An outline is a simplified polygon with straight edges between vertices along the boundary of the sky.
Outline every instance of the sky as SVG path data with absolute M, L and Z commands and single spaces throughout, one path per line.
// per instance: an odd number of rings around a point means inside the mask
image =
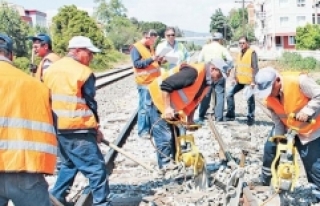
M 130 17 L 135 17 L 139 20 L 146 21 L 159 21 L 164 23 L 169 26 L 177 26 L 181 29 L 197 32 L 209 32 L 210 18 L 211 16 L 217 8 L 221 8 L 226 15 L 232 8 L 237 8 L 241 7 L 241 4 L 234 3 L 234 0 L 152 0 L 122 0 L 122 2 L 128 11 L 127 14 Z M 49 19 L 56 14 L 59 7 L 66 5 L 74 4 L 79 8 L 87 11 L 92 15 L 93 9 L 96 5 L 93 0 L 27 0 L 29 1 L 21 0 L 9 0 L 9 2 L 23 6 L 26 9 L 33 9 L 45 12 L 47 13 L 47 19 Z

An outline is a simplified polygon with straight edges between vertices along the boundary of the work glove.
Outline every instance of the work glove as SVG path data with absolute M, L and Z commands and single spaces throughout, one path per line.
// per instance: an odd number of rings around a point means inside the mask
M 37 65 L 31 64 L 29 64 L 29 68 L 30 72 L 35 73 L 36 73 L 37 69 Z

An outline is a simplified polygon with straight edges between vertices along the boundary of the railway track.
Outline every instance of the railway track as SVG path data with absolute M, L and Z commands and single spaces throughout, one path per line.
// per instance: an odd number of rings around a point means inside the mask
M 213 138 L 208 126 L 206 122 L 204 127 L 193 133 L 196 139 L 196 143 L 205 156 L 207 163 L 208 173 L 210 177 L 210 186 L 207 191 L 201 192 L 196 192 L 192 186 L 192 182 L 188 181 L 178 183 L 168 179 L 159 179 L 152 173 L 128 159 L 114 150 L 107 147 L 101 146 L 106 161 L 106 165 L 110 173 L 110 182 L 111 198 L 114 206 L 157 205 L 173 206 L 178 205 L 186 206 L 191 205 L 221 205 L 224 192 L 213 184 L 214 179 L 218 179 L 223 182 L 227 180 L 230 170 L 221 170 L 221 162 L 219 156 L 219 147 L 217 143 Z M 240 157 L 241 149 L 250 147 L 249 157 L 246 163 L 246 169 L 245 180 L 249 182 L 252 177 L 257 177 L 261 169 L 261 163 L 263 146 L 272 124 L 268 110 L 261 106 L 261 103 L 257 101 L 256 116 L 256 123 L 252 128 L 245 125 L 246 104 L 239 93 L 236 98 L 237 105 L 235 110 L 240 112 L 237 115 L 236 122 L 227 122 L 214 124 L 216 128 L 223 137 L 228 146 L 231 150 L 234 157 Z M 110 139 L 111 142 L 136 156 L 142 162 L 156 168 L 156 154 L 150 140 L 137 138 L 136 122 L 137 118 L 137 110 L 134 109 L 137 101 L 132 104 L 126 105 L 122 117 L 106 121 L 106 128 L 119 124 L 115 137 Z M 102 83 L 97 83 L 98 92 L 104 89 L 106 85 L 115 85 L 113 83 L 123 78 L 130 78 L 129 69 L 123 68 L 124 72 L 119 70 L 112 74 L 108 74 L 105 76 L 97 77 Z M 92 197 L 90 193 L 90 189 L 84 183 L 73 198 L 77 200 L 75 206 L 92 206 Z M 266 200 L 271 194 L 252 191 L 253 194 L 259 199 L 260 203 Z M 292 200 L 297 202 L 305 195 L 302 191 L 302 194 L 293 194 Z M 301 187 L 305 186 L 305 176 L 302 176 Z M 104 134 L 106 138 L 109 139 L 109 135 Z M 195 53 L 192 58 L 196 57 L 197 53 Z M 107 112 L 112 115 L 112 110 Z M 302 205 L 299 203 L 290 205 Z M 102 79 L 106 79 L 104 84 Z

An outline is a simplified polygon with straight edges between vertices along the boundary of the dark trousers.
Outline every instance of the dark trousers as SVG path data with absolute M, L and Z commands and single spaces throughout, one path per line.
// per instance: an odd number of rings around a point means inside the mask
M 235 106 L 234 95 L 236 94 L 243 89 L 247 85 L 243 84 L 236 83 L 235 85 L 231 87 L 232 88 L 228 91 L 227 98 L 227 112 L 226 117 L 231 118 L 235 118 Z M 254 118 L 255 106 L 254 94 L 247 100 L 248 110 L 247 117 L 250 118 Z
M 297 136 L 295 139 L 295 145 L 299 153 L 305 169 L 307 176 L 308 182 L 315 184 L 320 189 L 320 151 L 319 153 L 320 147 L 320 138 L 319 138 L 304 145 L 302 145 L 300 140 Z M 269 141 L 269 136 L 264 148 L 263 162 L 262 175 L 262 179 L 265 185 L 270 185 L 271 177 L 271 166 L 272 162 L 275 157 L 276 153 L 276 144 Z M 274 128 L 273 127 L 270 133 L 273 137 L 273 132 Z
M 206 113 L 209 107 L 212 95 L 215 95 L 215 101 L 214 114 L 216 121 L 222 121 L 223 119 L 224 102 L 225 94 L 225 85 L 226 83 L 225 78 L 221 78 L 221 79 L 211 85 L 210 89 L 204 98 L 201 102 L 199 106 L 199 119 L 204 119 Z M 214 111 L 209 111 L 212 112 Z

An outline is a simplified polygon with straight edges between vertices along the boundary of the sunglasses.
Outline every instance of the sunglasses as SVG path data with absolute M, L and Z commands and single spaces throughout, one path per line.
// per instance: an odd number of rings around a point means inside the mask
M 173 37 L 176 35 L 174 34 L 169 34 L 165 35 L 168 37 L 172 36 Z

